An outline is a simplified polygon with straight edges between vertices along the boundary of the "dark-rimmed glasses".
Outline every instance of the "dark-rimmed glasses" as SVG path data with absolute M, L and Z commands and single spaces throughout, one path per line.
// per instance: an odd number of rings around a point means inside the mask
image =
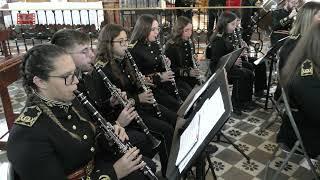
M 47 77 L 50 77 L 61 78 L 65 80 L 65 85 L 72 85 L 74 83 L 75 79 L 76 76 L 79 80 L 79 78 L 81 73 L 81 71 L 77 69 L 74 71 L 74 73 L 66 75 L 55 76 L 53 75 Z
M 122 39 L 124 40 L 112 41 L 113 42 L 119 42 L 120 46 L 124 46 L 128 45 L 129 40 L 127 39 Z

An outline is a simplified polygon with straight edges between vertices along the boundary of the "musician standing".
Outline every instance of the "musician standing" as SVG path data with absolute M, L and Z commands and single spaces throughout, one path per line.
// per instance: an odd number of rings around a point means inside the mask
M 221 57 L 235 50 L 234 43 L 234 31 L 237 26 L 237 17 L 234 13 L 225 11 L 220 16 L 218 20 L 216 29 L 210 39 L 210 43 L 207 52 L 210 52 L 206 55 L 210 60 L 209 66 L 212 73 L 216 72 L 217 64 Z M 233 84 L 232 97 L 231 97 L 234 109 L 234 114 L 241 115 L 243 111 L 249 111 L 254 110 L 255 106 L 252 102 L 253 81 L 254 77 L 252 70 L 244 65 L 242 65 L 242 60 L 243 59 L 239 58 L 232 67 L 228 73 L 228 78 L 229 82 Z
M 27 94 L 27 101 L 25 106 L 20 115 L 16 120 L 10 132 L 8 143 L 8 158 L 11 163 L 14 170 L 20 178 L 18 179 L 35 180 L 79 179 L 83 178 L 100 179 L 104 178 L 115 179 L 125 178 L 134 179 L 147 178 L 138 170 L 145 165 L 141 160 L 138 149 L 132 148 L 119 159 L 111 153 L 107 155 L 111 159 L 108 161 L 101 157 L 106 155 L 102 153 L 103 151 L 96 141 L 96 137 L 100 132 L 88 114 L 84 110 L 79 101 L 76 100 L 73 91 L 77 89 L 78 80 L 76 68 L 71 56 L 61 48 L 54 45 L 40 45 L 32 48 L 28 51 L 22 61 L 21 72 L 23 84 Z M 123 140 L 127 139 L 124 129 L 119 126 L 115 125 L 115 133 Z
M 139 68 L 144 75 L 151 78 L 152 82 L 156 87 L 152 89 L 154 95 L 159 102 L 159 103 L 176 112 L 179 108 L 181 104 L 179 101 L 179 95 L 174 86 L 174 74 L 171 70 L 167 71 L 166 70 L 164 65 L 164 61 L 170 68 L 170 60 L 166 59 L 162 56 L 163 50 L 158 38 L 159 32 L 160 30 L 158 22 L 154 16 L 150 15 L 141 15 L 136 22 L 134 29 L 131 36 L 130 44 L 133 46 L 129 49 Z
M 280 77 L 280 81 L 286 92 L 294 118 L 301 135 L 305 147 L 307 152 L 312 158 L 316 158 L 320 153 L 320 144 L 319 137 L 320 139 L 319 128 L 320 124 L 319 119 L 320 93 L 319 95 L 320 87 L 320 76 L 319 72 L 320 66 L 320 50 L 319 52 L 320 44 L 320 23 L 316 22 L 301 38 L 289 57 L 288 60 L 291 63 L 286 63 L 281 72 Z M 285 145 L 291 149 L 297 139 L 287 116 L 284 118 L 278 134 L 277 141 Z
M 184 100 L 191 91 L 194 86 L 199 83 L 200 77 L 200 71 L 198 67 L 198 63 L 196 57 L 194 56 L 195 54 L 194 46 L 192 38 L 193 28 L 191 20 L 183 16 L 179 16 L 173 28 L 171 35 L 172 36 L 168 41 L 166 45 L 166 55 L 171 61 L 171 67 L 175 75 L 175 79 L 181 96 Z
M 52 44 L 58 45 L 67 51 L 71 55 L 78 70 L 82 71 L 81 72 L 79 78 L 78 89 L 82 92 L 94 103 L 95 102 L 91 99 L 94 93 L 90 93 L 89 89 L 92 85 L 91 84 L 96 80 L 93 80 L 89 77 L 93 70 L 92 62 L 94 63 L 95 54 L 90 46 L 90 39 L 89 35 L 80 31 L 72 29 L 63 29 L 56 32 L 53 36 L 51 40 Z M 103 108 L 99 109 L 101 114 L 113 124 L 117 123 L 119 125 L 126 128 L 126 131 L 130 139 L 132 145 L 136 146 L 140 149 L 142 154 L 148 157 L 153 157 L 152 147 L 145 134 L 134 129 L 126 126 L 137 116 L 137 112 L 135 111 L 134 107 L 126 107 L 119 110 L 121 112 L 115 112 L 116 107 L 119 102 L 116 101 L 115 97 L 111 96 L 110 99 L 104 101 L 104 103 L 95 104 L 95 105 Z
M 285 3 L 283 7 L 279 9 L 272 11 L 271 17 L 272 15 L 272 31 L 273 31 L 270 38 L 271 38 L 271 45 L 273 45 L 278 41 L 283 38 L 287 37 L 291 28 L 293 21 L 294 18 L 297 14 L 298 0 L 285 0 Z

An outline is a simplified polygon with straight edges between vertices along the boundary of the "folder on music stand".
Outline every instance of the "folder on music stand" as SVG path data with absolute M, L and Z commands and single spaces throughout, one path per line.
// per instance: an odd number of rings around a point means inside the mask
M 168 164 L 167 173 L 166 175 L 168 179 L 178 179 L 192 164 L 201 154 L 206 145 L 211 141 L 216 134 L 223 126 L 230 116 L 232 109 L 231 100 L 229 95 L 225 69 L 218 69 L 208 82 L 208 85 L 199 97 L 194 101 L 189 101 L 194 103 L 194 104 L 187 118 L 178 120 L 175 131 Z

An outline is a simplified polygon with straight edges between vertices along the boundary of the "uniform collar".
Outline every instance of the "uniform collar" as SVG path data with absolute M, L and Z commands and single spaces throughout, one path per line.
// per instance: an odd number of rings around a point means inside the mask
M 67 113 L 70 108 L 72 104 L 71 102 L 69 103 L 68 103 L 52 100 L 42 96 L 39 94 L 35 92 L 36 96 L 38 96 L 48 107 L 55 108 L 55 107 L 60 108 L 66 111 Z

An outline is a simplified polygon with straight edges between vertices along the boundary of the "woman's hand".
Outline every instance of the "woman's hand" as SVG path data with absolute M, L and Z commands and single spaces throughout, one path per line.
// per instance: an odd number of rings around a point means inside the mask
M 146 91 L 142 93 L 141 93 L 138 95 L 139 99 L 140 102 L 143 103 L 152 104 L 154 100 L 154 98 L 153 94 L 151 90 L 147 90 L 149 91 Z
M 116 161 L 113 167 L 116 173 L 118 179 L 125 177 L 132 172 L 142 168 L 147 164 L 141 161 L 142 157 L 142 155 L 138 155 L 140 151 L 135 147 L 134 147 L 130 149 L 117 161 Z
M 174 76 L 175 78 L 174 74 L 175 73 L 171 71 L 168 71 L 160 73 L 160 76 L 161 82 L 174 81 Z
M 132 120 L 136 118 L 138 115 L 138 114 L 135 110 L 135 108 L 130 106 L 130 104 L 128 104 L 121 112 L 118 117 L 116 121 L 117 122 L 118 122 L 120 126 L 125 127 L 129 124 L 130 124 Z
M 116 124 L 117 125 L 112 126 L 114 127 L 114 133 L 118 136 L 120 140 L 124 142 L 125 140 L 129 140 L 129 138 L 127 134 L 126 133 L 124 128 Z

